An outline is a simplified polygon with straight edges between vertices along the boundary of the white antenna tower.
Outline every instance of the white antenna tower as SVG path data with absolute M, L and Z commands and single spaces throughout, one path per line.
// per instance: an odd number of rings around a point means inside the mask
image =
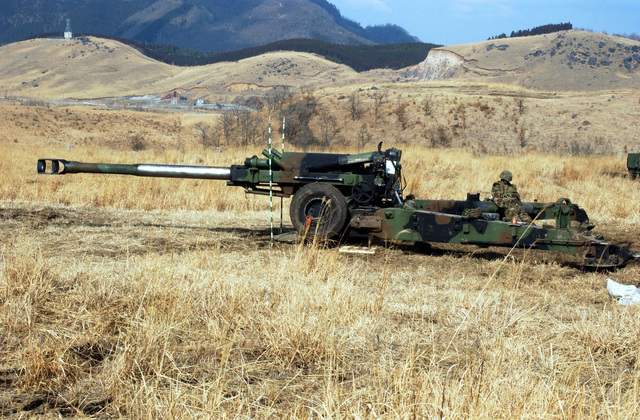
M 69 40 L 73 38 L 72 31 L 71 32 L 70 18 L 66 18 L 66 28 L 64 34 L 64 38 L 65 40 Z

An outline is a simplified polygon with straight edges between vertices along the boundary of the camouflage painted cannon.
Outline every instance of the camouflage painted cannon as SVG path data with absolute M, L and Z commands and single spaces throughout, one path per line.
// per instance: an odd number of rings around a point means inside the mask
M 350 236 L 373 237 L 388 240 L 421 243 L 438 242 L 482 246 L 522 247 L 568 253 L 579 257 L 585 267 L 611 268 L 624 266 L 629 260 L 638 256 L 591 233 L 593 227 L 585 211 L 565 197 L 552 203 L 522 203 L 530 217 L 543 224 L 523 224 L 504 219 L 504 213 L 490 200 L 481 201 L 478 194 L 467 194 L 467 200 L 423 200 L 403 196 L 404 182 L 401 163 L 401 150 L 392 148 L 382 152 L 380 145 L 377 151 L 357 154 L 340 154 L 263 151 L 263 158 L 255 157 L 246 159 L 243 165 L 220 167 L 139 164 L 129 165 L 73 162 L 60 159 L 39 159 L 37 165 L 38 174 L 98 173 L 156 177 L 187 178 L 226 180 L 228 185 L 244 187 L 247 193 L 291 197 L 290 214 L 292 225 L 298 232 L 334 239 Z

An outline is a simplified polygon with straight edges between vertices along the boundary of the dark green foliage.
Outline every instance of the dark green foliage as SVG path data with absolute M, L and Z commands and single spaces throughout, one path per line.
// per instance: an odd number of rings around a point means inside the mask
M 136 49 L 146 56 L 165 63 L 181 66 L 192 66 L 208 64 L 207 58 L 218 54 L 210 54 L 197 50 L 177 47 L 172 45 L 162 45 L 139 41 L 115 37 L 96 34 L 87 34 L 87 36 L 92 36 L 115 40 L 130 46 Z M 225 60 L 219 60 L 213 62 L 227 61 Z
M 520 30 L 516 31 L 512 31 L 510 35 L 511 38 L 518 37 L 522 37 L 538 35 L 546 34 L 573 29 L 573 25 L 568 22 L 567 23 L 553 24 L 549 24 L 536 27 L 532 29 Z M 507 38 L 506 34 L 502 33 L 500 35 L 489 38 L 491 39 L 500 39 Z
M 573 28 L 572 24 L 568 22 L 568 23 L 553 24 L 549 24 L 536 27 L 530 30 L 522 30 L 515 32 L 511 33 L 510 37 L 518 37 L 539 35 L 552 33 L 561 31 L 570 30 Z
M 228 52 L 208 54 L 193 50 L 188 50 L 170 46 L 161 46 L 127 40 L 119 40 L 135 47 L 145 54 L 157 60 L 182 66 L 202 65 L 228 61 L 236 61 L 274 51 L 286 50 L 290 51 L 314 53 L 334 62 L 347 65 L 360 72 L 378 68 L 385 68 L 398 69 L 421 63 L 426 57 L 431 49 L 439 45 L 424 43 L 409 43 L 366 46 L 343 45 L 308 39 L 296 39 L 280 41 L 270 44 Z
M 391 24 L 384 25 L 366 26 L 367 38 L 372 40 L 378 44 L 390 44 L 412 42 L 420 42 L 418 38 L 411 36 L 404 28 Z

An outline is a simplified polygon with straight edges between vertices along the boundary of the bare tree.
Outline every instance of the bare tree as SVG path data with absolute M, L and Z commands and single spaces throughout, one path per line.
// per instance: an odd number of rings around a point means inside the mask
M 199 130 L 200 128 L 201 134 L 201 144 L 203 145 L 203 149 L 207 147 L 206 136 L 206 129 L 207 127 L 203 124 L 205 123 L 200 122 L 198 125 Z
M 528 140 L 526 136 L 526 130 L 524 122 L 522 122 L 518 130 L 517 134 L 518 142 L 521 148 L 525 148 L 528 144 Z
M 228 145 L 233 143 L 233 137 L 236 125 L 235 124 L 235 120 L 233 115 L 228 112 L 223 112 L 222 117 L 218 120 L 217 127 L 220 132 L 221 132 L 225 142 Z
M 337 124 L 335 117 L 329 113 L 328 109 L 324 108 L 320 108 L 318 115 L 321 135 L 320 141 L 324 147 L 328 147 L 333 141 L 337 135 L 341 131 Z
M 318 142 L 309 126 L 312 119 L 318 114 L 317 104 L 315 101 L 309 102 L 297 97 L 289 102 L 284 112 L 287 119 L 287 123 L 285 128 L 286 138 L 293 144 L 297 144 L 306 147 Z
M 256 143 L 260 132 L 259 128 L 260 120 L 259 116 L 255 112 L 248 110 L 242 110 L 238 115 L 237 125 L 240 136 L 240 144 L 243 146 Z
M 438 147 L 447 148 L 451 146 L 451 139 L 447 132 L 446 127 L 442 125 L 438 125 L 435 129 L 428 129 L 427 136 L 429 137 L 432 147 Z
M 146 147 L 146 140 L 144 134 L 140 133 L 137 133 L 130 136 L 131 146 L 132 150 L 135 151 L 140 151 L 145 149 Z
M 525 107 L 525 103 L 524 98 L 520 97 L 517 97 L 515 100 L 517 108 L 518 106 L 518 111 L 520 115 L 523 115 L 524 114 L 526 110 Z
M 430 96 L 428 96 L 423 99 L 422 104 L 422 110 L 424 111 L 424 115 L 427 116 L 431 115 L 431 114 L 433 110 L 432 104 L 432 100 Z
M 231 105 L 231 114 L 232 114 L 235 121 L 236 125 L 238 125 L 238 121 L 240 117 L 241 112 L 247 107 L 243 106 L 242 102 L 240 98 L 236 98 Z
M 399 98 L 396 108 L 394 112 L 400 125 L 400 126 L 403 131 L 407 129 L 409 122 L 406 110 L 408 106 L 408 104 L 400 99 Z
M 314 95 L 314 91 L 312 90 L 313 89 L 309 90 L 302 89 L 301 92 L 301 99 L 306 103 L 307 107 L 315 107 L 317 101 Z
M 359 131 L 359 139 L 360 147 L 363 148 L 366 144 L 370 142 L 372 138 L 372 135 L 365 124 L 362 124 Z
M 384 103 L 385 97 L 387 96 L 387 92 L 383 90 L 378 90 L 373 94 L 374 104 L 374 117 L 376 124 L 379 120 L 379 119 L 381 112 L 381 108 Z
M 283 87 L 276 87 L 269 92 L 266 96 L 265 99 L 268 115 L 273 116 L 282 116 L 284 110 L 285 104 L 290 97 L 288 89 Z
M 200 131 L 201 139 L 201 143 L 204 149 L 215 146 L 220 152 L 220 132 L 215 127 L 213 128 L 206 125 L 202 122 L 197 123 L 197 127 Z

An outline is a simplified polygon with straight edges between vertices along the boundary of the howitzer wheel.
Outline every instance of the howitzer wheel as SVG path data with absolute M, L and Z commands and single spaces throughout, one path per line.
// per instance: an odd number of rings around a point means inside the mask
M 296 192 L 291 202 L 290 209 L 290 215 L 292 223 L 295 229 L 302 234 L 313 235 L 333 239 L 341 234 L 346 224 L 348 215 L 348 207 L 345 199 L 338 189 L 331 185 L 319 183 L 312 183 L 303 186 L 300 190 Z

